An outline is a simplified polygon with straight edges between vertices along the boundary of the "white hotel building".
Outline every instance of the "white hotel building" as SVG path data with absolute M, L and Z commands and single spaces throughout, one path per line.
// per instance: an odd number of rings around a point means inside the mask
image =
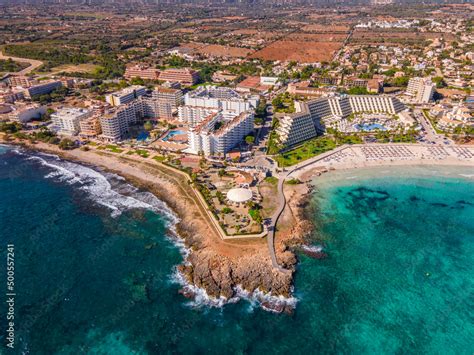
M 212 112 L 220 112 L 224 117 L 229 119 L 247 111 L 254 110 L 257 106 L 259 102 L 259 97 L 254 95 L 252 96 L 244 96 L 238 93 L 234 90 L 226 87 L 206 86 L 202 86 L 193 91 L 186 94 L 184 98 L 184 106 L 179 107 L 178 112 L 179 121 L 187 123 L 191 126 L 194 126 L 208 117 Z
M 423 78 L 418 77 L 410 79 L 408 84 L 406 93 L 414 98 L 417 103 L 429 103 L 433 98 L 435 91 L 436 85 L 432 82 L 430 78 Z
M 102 133 L 99 137 L 102 140 L 109 142 L 116 142 L 124 139 L 129 132 L 129 127 L 141 121 L 145 115 L 145 107 L 142 100 L 136 100 L 128 104 L 110 110 L 100 117 L 100 122 Z
M 215 112 L 211 114 L 204 120 L 190 130 L 188 134 L 188 147 L 187 152 L 195 154 L 203 153 L 205 156 L 218 155 L 224 155 L 238 145 L 244 137 L 253 131 L 254 125 L 254 115 L 252 111 L 247 111 L 239 114 L 231 119 L 227 119 L 219 112 Z
M 108 95 L 106 95 L 106 102 L 113 106 L 118 106 L 129 103 L 136 99 L 140 96 L 145 95 L 146 89 L 144 86 L 134 85 Z
M 71 136 L 79 134 L 80 129 L 80 121 L 89 118 L 92 114 L 92 112 L 86 109 L 80 108 L 68 107 L 64 107 L 59 109 L 51 115 L 53 125 L 59 134 Z
M 287 146 L 291 146 L 315 137 L 324 130 L 323 123 L 345 119 L 353 113 L 376 113 L 397 114 L 406 108 L 397 98 L 384 95 L 348 95 L 340 96 L 320 98 L 305 102 L 295 102 L 296 113 L 283 117 L 280 122 L 277 132 L 280 142 Z

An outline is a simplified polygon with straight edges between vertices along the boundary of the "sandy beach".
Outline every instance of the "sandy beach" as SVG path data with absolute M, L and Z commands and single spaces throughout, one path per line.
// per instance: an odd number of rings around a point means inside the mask
M 309 181 L 311 177 L 325 171 L 333 170 L 363 168 L 381 166 L 435 165 L 464 166 L 474 166 L 474 146 L 433 146 L 406 144 L 392 144 L 388 145 L 375 145 L 365 146 L 357 145 L 344 147 L 336 151 L 335 153 L 306 166 L 292 173 L 291 177 L 299 178 L 302 181 Z

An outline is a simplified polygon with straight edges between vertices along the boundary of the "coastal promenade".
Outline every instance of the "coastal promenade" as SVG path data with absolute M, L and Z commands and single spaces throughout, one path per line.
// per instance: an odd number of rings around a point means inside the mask
M 474 145 L 461 146 L 451 145 L 447 146 L 441 145 L 431 145 L 409 144 L 401 143 L 399 144 L 371 144 L 343 145 L 333 150 L 311 158 L 284 170 L 279 174 L 278 189 L 278 208 L 272 217 L 267 238 L 269 251 L 271 258 L 273 267 L 280 271 L 287 271 L 278 264 L 275 251 L 275 236 L 277 229 L 277 223 L 286 206 L 286 199 L 284 193 L 284 185 L 287 178 L 297 173 L 308 169 L 325 167 L 331 169 L 344 169 L 388 165 L 431 165 L 435 164 L 446 165 L 474 165 Z
M 278 270 L 284 272 L 288 272 L 289 270 L 282 268 L 278 263 L 276 256 L 274 244 L 276 229 L 278 220 L 283 212 L 286 206 L 286 199 L 284 193 L 284 186 L 285 182 L 289 175 L 296 171 L 305 167 L 313 164 L 318 161 L 328 157 L 337 153 L 347 148 L 348 147 L 344 145 L 333 150 L 309 159 L 292 167 L 288 170 L 284 170 L 279 176 L 277 191 L 278 195 L 278 207 L 271 219 L 271 224 L 268 229 L 267 239 L 269 251 L 271 258 L 273 267 Z

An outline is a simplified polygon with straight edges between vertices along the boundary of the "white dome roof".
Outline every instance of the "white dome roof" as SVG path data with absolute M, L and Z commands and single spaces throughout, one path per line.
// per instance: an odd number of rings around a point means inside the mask
M 240 203 L 246 202 L 252 199 L 252 192 L 250 189 L 242 188 L 235 188 L 228 191 L 227 196 L 228 199 L 233 202 Z

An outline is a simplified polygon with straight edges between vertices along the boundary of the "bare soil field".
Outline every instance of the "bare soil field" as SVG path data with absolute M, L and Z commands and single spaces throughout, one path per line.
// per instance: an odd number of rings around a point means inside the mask
M 258 58 L 266 60 L 293 61 L 292 60 L 302 63 L 310 63 L 331 60 L 333 55 L 341 46 L 341 42 L 322 42 L 310 41 L 286 40 L 287 39 L 277 41 L 251 55 L 250 58 Z
M 245 57 L 251 53 L 252 53 L 252 50 L 245 48 L 227 46 L 219 45 L 206 45 L 206 46 L 199 48 L 197 51 L 202 54 L 207 55 L 219 57 L 226 57 L 241 58 Z

